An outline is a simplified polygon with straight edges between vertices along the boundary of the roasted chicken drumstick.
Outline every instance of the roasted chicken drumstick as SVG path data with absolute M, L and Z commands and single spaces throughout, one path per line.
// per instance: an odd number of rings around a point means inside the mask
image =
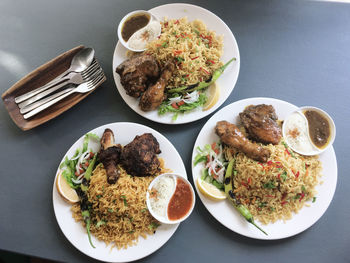
M 259 145 L 248 140 L 236 126 L 236 125 L 230 123 L 226 121 L 218 121 L 215 128 L 216 133 L 220 138 L 223 143 L 227 145 L 236 149 L 237 151 L 245 153 L 248 157 L 261 162 L 266 162 L 270 155 L 270 151 Z
M 107 183 L 112 184 L 116 183 L 119 177 L 120 173 L 120 171 L 118 167 L 118 163 L 120 162 L 120 157 L 122 149 L 121 145 L 119 144 L 115 144 L 114 136 L 113 131 L 107 128 L 104 132 L 101 139 L 100 144 L 101 142 L 101 148 L 99 152 L 99 159 L 102 163 L 103 164 L 107 174 Z
M 155 109 L 166 99 L 165 90 L 167 84 L 172 75 L 172 74 L 175 69 L 175 65 L 171 62 L 167 62 L 164 67 L 162 71 L 161 75 L 157 82 L 153 85 L 152 85 L 142 94 L 140 102 L 140 106 L 143 111 L 150 111 Z

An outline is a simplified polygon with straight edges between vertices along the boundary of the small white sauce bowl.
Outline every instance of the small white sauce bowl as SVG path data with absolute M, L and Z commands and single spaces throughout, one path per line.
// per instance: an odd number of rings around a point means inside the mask
M 152 216 L 157 220 L 162 223 L 167 224 L 177 224 L 187 219 L 192 212 L 194 208 L 195 204 L 195 193 L 193 188 L 190 182 L 185 178 L 178 174 L 172 173 L 166 173 L 158 176 L 151 182 L 148 188 L 146 195 L 146 201 L 147 207 Z M 170 201 L 172 197 L 176 190 L 177 178 L 181 178 L 189 187 L 191 191 L 192 197 L 192 203 L 190 208 L 186 214 L 181 218 L 177 220 L 172 220 L 168 219 L 167 209 Z M 161 216 L 155 213 L 152 208 L 151 204 L 151 200 L 150 193 L 154 185 L 164 176 L 172 177 L 174 179 L 175 185 L 174 189 L 169 199 L 165 208 L 165 216 Z
M 297 110 L 293 112 L 284 120 L 282 128 L 282 133 L 286 143 L 293 151 L 298 153 L 302 155 L 309 156 L 317 155 L 325 151 L 330 147 L 331 147 L 335 139 L 336 133 L 336 129 L 335 124 L 332 118 L 324 111 L 316 107 L 310 106 L 305 106 L 301 107 Z M 312 110 L 315 111 L 319 113 L 326 118 L 329 124 L 330 128 L 330 138 L 328 143 L 326 147 L 322 148 L 322 149 L 315 146 L 310 137 L 309 132 L 307 132 L 308 139 L 312 146 L 313 150 L 305 152 L 306 151 L 301 151 L 297 149 L 291 145 L 287 138 L 286 124 L 289 117 L 296 112 L 297 112 L 301 115 L 302 115 L 305 120 L 307 127 L 307 131 L 309 130 L 308 123 L 307 119 L 303 112 L 308 110 Z
M 134 49 L 130 47 L 129 46 L 127 42 L 126 43 L 122 37 L 122 33 L 121 35 L 122 28 L 125 22 L 128 18 L 137 14 L 145 14 L 150 16 L 150 20 L 146 26 L 151 22 L 154 21 L 158 21 L 158 19 L 148 11 L 142 10 L 137 10 L 129 13 L 125 16 L 123 18 L 120 22 L 118 26 L 117 32 L 118 38 L 122 45 L 127 49 L 134 52 L 142 52 L 146 50 L 146 48 L 144 49 Z M 137 32 L 136 30 L 135 34 Z

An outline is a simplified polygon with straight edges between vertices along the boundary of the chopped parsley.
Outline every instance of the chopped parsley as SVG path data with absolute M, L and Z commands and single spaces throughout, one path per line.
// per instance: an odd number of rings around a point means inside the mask
M 307 192 L 305 186 L 303 184 L 301 187 L 302 192 L 305 193 Z
M 176 57 L 174 58 L 176 58 L 178 62 L 181 62 L 185 61 L 182 57 L 178 56 Z
M 268 202 L 260 202 L 258 206 L 260 208 L 266 207 L 267 203 Z
M 97 222 L 96 227 L 98 228 L 102 225 L 106 224 L 107 223 L 103 220 L 101 220 Z
M 281 174 L 281 179 L 282 177 L 283 181 L 286 181 L 287 177 L 288 179 L 287 172 L 285 171 Z
M 127 199 L 126 201 L 126 196 L 124 195 L 119 196 L 123 199 L 125 207 L 126 206 L 128 206 Z
M 264 186 L 264 188 L 268 189 L 272 189 L 276 188 L 275 182 L 273 181 L 269 181 L 271 182 L 266 183 L 262 186 Z
M 161 225 L 155 222 L 153 222 L 147 227 L 152 230 L 153 229 L 155 229 Z

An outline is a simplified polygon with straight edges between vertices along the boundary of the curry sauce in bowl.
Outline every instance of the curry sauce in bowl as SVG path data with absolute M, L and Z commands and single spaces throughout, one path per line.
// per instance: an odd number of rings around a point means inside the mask
M 118 29 L 118 37 L 123 46 L 128 49 L 134 52 L 141 52 L 145 50 L 147 44 L 157 38 L 161 33 L 161 26 L 157 19 L 149 12 L 144 10 L 138 10 L 132 12 L 128 14 L 123 18 L 119 24 Z
M 287 117 L 283 124 L 282 132 L 287 144 L 295 151 L 303 155 L 316 155 L 321 153 L 334 143 L 336 128 L 333 120 L 326 112 L 318 108 L 309 106 L 305 106 L 300 108 Z

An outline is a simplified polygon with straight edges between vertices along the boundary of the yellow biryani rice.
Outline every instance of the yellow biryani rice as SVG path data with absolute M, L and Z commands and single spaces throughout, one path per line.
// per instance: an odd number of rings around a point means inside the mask
M 278 220 L 288 220 L 305 205 L 307 201 L 312 201 L 316 194 L 315 186 L 319 184 L 319 180 L 321 176 L 322 165 L 317 156 L 308 157 L 297 154 L 286 148 L 282 142 L 277 145 L 271 145 L 265 146 L 270 150 L 271 154 L 268 163 L 260 163 L 248 158 L 244 153 L 238 153 L 235 157 L 235 169 L 237 172 L 234 178 L 235 194 L 240 202 L 246 205 L 255 218 L 264 224 L 272 223 Z M 229 159 L 233 158 L 227 147 L 225 153 Z
M 88 192 L 89 200 L 92 204 L 91 220 L 92 222 L 90 229 L 92 234 L 100 240 L 104 241 L 106 245 L 110 245 L 119 249 L 137 244 L 139 237 L 147 238 L 147 235 L 151 235 L 155 233 L 157 226 L 159 226 L 159 222 L 153 218 L 147 209 L 146 200 L 146 192 L 150 183 L 157 175 L 146 177 L 132 177 L 125 172 L 125 170 L 121 169 L 121 174 L 116 184 L 108 184 L 106 172 L 101 163 L 95 169 L 92 174 Z M 73 205 L 71 208 L 74 220 L 82 222 L 85 227 L 81 214 L 80 203 Z M 160 158 L 161 168 L 161 173 L 170 171 L 164 167 L 164 161 Z
M 189 23 L 186 17 L 178 19 L 166 19 L 161 22 L 162 28 L 162 32 L 160 38 L 149 43 L 145 52 L 149 54 L 153 54 L 163 66 L 169 59 L 175 59 L 176 63 L 176 69 L 168 85 L 168 88 L 194 84 L 207 80 L 211 77 L 212 73 L 222 65 L 220 58 L 222 54 L 223 42 L 222 36 L 216 36 L 216 32 L 207 30 L 206 26 L 201 20 L 195 20 Z

